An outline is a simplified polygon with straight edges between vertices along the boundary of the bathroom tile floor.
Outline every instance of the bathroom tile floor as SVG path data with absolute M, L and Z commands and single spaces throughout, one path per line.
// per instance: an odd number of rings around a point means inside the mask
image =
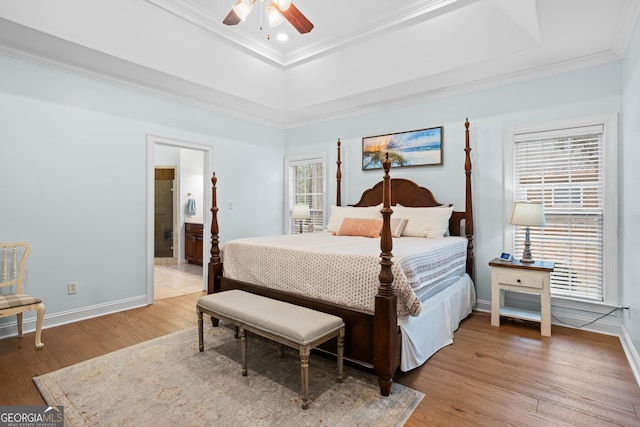
M 174 297 L 203 291 L 203 267 L 195 264 L 173 264 L 160 265 L 156 264 L 154 267 L 154 300 L 160 300 Z

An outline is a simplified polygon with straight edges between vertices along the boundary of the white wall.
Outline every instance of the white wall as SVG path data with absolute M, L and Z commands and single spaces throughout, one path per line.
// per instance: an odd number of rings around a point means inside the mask
M 219 189 L 221 241 L 249 235 L 282 233 L 283 131 L 215 114 L 196 108 L 145 95 L 6 57 L 0 57 L 0 193 L 2 199 L 0 213 L 0 239 L 4 241 L 27 241 L 32 247 L 26 282 L 27 290 L 43 298 L 47 308 L 45 326 L 142 304 L 146 301 L 146 233 L 147 133 L 212 146 Z M 9 333 L 15 318 L 0 322 L 0 337 Z M 67 295 L 67 281 L 78 281 L 78 294 Z M 233 201 L 233 211 L 226 208 Z
M 640 168 L 638 164 L 640 157 L 640 22 L 637 22 L 625 56 L 623 71 L 624 96 L 623 101 L 623 134 L 624 142 L 620 153 L 622 176 L 620 180 L 622 200 L 620 237 L 622 236 L 621 248 L 623 292 L 624 304 L 631 307 L 630 311 L 624 318 L 624 326 L 635 350 L 636 364 L 640 366 L 640 298 L 640 264 L 637 259 L 640 254 L 640 199 L 638 193 L 640 186 Z M 636 377 L 640 383 L 640 372 L 636 371 Z
M 203 152 L 194 150 L 184 149 L 180 149 L 180 194 L 179 198 L 180 202 L 180 211 L 183 218 L 186 214 L 187 199 L 191 198 L 195 201 L 196 209 L 195 217 L 203 217 L 204 212 L 208 210 L 203 204 L 203 165 L 204 157 Z
M 435 197 L 443 203 L 453 203 L 462 209 L 464 205 L 464 121 L 467 116 L 471 123 L 471 141 L 473 168 L 476 274 L 478 298 L 486 303 L 491 299 L 489 261 L 503 251 L 503 231 L 506 224 L 503 189 L 503 137 L 506 130 L 512 127 L 622 111 L 621 61 L 580 70 L 521 82 L 461 95 L 440 98 L 400 108 L 392 108 L 381 111 L 286 131 L 285 156 L 323 151 L 327 153 L 327 163 L 332 167 L 329 172 L 329 203 L 335 203 L 335 141 L 339 136 L 342 142 L 343 204 L 356 202 L 362 191 L 381 179 L 382 172 L 361 170 L 361 137 L 444 125 L 444 166 L 392 169 L 392 176 L 409 178 L 433 190 Z

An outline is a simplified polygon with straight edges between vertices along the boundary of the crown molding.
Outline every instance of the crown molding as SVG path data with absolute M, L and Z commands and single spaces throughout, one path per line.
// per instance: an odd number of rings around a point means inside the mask
M 106 73 L 97 72 L 81 66 L 77 66 L 49 58 L 39 54 L 0 44 L 0 54 L 16 59 L 58 71 L 151 96 L 155 96 L 206 110 L 218 114 L 276 128 L 284 128 L 286 123 L 282 119 L 286 114 L 231 95 L 225 94 L 210 88 L 109 56 L 104 57 L 108 60 L 117 61 L 120 66 L 125 65 L 143 81 L 150 81 L 144 78 L 153 72 L 155 81 L 162 81 L 162 85 L 158 87 L 134 82 L 126 77 L 114 77 Z M 184 94 L 184 88 L 188 88 L 190 93 L 197 93 L 200 97 L 191 96 Z
M 624 3 L 624 8 L 621 14 L 621 25 L 619 25 L 612 44 L 612 48 L 619 56 L 623 57 L 630 39 L 633 32 L 634 26 L 640 15 L 640 2 L 634 1 L 636 2 L 628 2 Z
M 391 98 L 387 97 L 378 101 L 369 102 L 341 109 L 335 109 L 330 112 L 317 114 L 304 114 L 307 118 L 287 122 L 285 128 L 289 129 L 317 124 L 331 120 L 346 118 L 351 116 L 390 109 L 472 92 L 484 90 L 504 85 L 516 83 L 552 75 L 604 64 L 623 59 L 618 55 L 610 50 L 595 54 L 543 66 L 501 74 L 479 79 L 470 79 L 464 82 L 447 86 L 440 86 L 423 90 L 414 90 L 421 84 L 417 82 L 405 82 L 401 85 L 408 85 L 415 89 L 405 95 L 398 89 L 399 96 Z M 438 76 L 429 76 L 428 79 L 433 79 Z M 329 105 L 324 109 L 329 111 Z
M 43 48 L 38 51 L 31 49 L 29 44 L 24 46 L 0 44 L 0 54 L 78 76 L 156 96 L 204 109 L 222 115 L 272 127 L 285 129 L 305 126 L 370 112 L 402 106 L 484 89 L 597 65 L 623 59 L 615 51 L 609 50 L 586 56 L 543 66 L 494 75 L 489 70 L 484 78 L 474 78 L 475 73 L 460 70 L 459 83 L 447 84 L 449 72 L 444 75 L 433 75 L 345 98 L 337 99 L 296 111 L 267 109 L 262 105 L 183 79 L 59 39 L 53 36 L 37 32 L 37 37 L 30 41 Z M 48 54 L 51 50 L 70 52 L 66 59 L 76 58 L 73 63 L 51 58 Z M 16 25 L 17 36 L 23 40 L 33 38 L 30 30 Z M 114 76 L 110 71 L 118 69 L 118 75 Z M 443 83 L 434 85 L 440 79 Z

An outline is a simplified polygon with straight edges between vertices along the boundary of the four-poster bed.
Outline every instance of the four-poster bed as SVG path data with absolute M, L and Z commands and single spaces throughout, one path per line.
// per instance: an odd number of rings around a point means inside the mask
M 465 124 L 465 172 L 466 176 L 465 211 L 449 211 L 448 234 L 453 237 L 435 238 L 404 237 L 393 241 L 391 225 L 392 210 L 437 209 L 438 214 L 448 208 L 436 200 L 430 190 L 405 179 L 389 177 L 390 163 L 387 158 L 383 165 L 384 174 L 383 180 L 364 192 L 358 202 L 351 206 L 358 212 L 373 211 L 381 213 L 382 228 L 380 232 L 379 251 L 375 250 L 379 273 L 370 278 L 371 261 L 359 253 L 342 251 L 336 247 L 365 244 L 372 245 L 373 238 L 332 236 L 327 232 L 290 236 L 303 243 L 313 237 L 318 242 L 332 240 L 337 253 L 325 254 L 326 258 L 300 250 L 307 264 L 325 265 L 322 272 L 299 272 L 291 269 L 296 251 L 272 238 L 241 239 L 226 243 L 222 255 L 219 243 L 218 213 L 216 192 L 217 178 L 212 176 L 212 235 L 211 256 L 208 265 L 208 293 L 239 289 L 314 309 L 341 317 L 346 325 L 345 358 L 374 369 L 378 377 L 381 393 L 386 396 L 390 393 L 394 374 L 398 367 L 407 370 L 419 365 L 438 349 L 451 342 L 451 336 L 460 320 L 470 313 L 475 295 L 472 281 L 474 260 L 470 146 L 469 141 L 469 120 Z M 426 337 L 415 338 L 416 332 L 423 332 L 430 323 L 447 323 L 444 332 L 433 332 L 439 338 L 426 349 L 409 354 L 409 348 Z M 433 257 L 421 267 L 407 267 L 412 252 L 404 248 L 417 240 L 432 249 L 417 258 Z M 347 279 L 341 280 L 339 264 L 353 265 L 352 270 L 365 271 L 365 291 L 360 291 L 352 272 L 345 271 Z M 341 206 L 341 176 L 340 143 L 338 139 L 337 158 L 337 206 Z M 366 299 L 361 303 L 346 303 L 347 295 L 355 292 Z M 436 274 L 425 270 L 427 265 L 440 266 L 441 270 Z M 455 255 L 442 246 L 451 242 L 457 247 Z M 267 271 L 270 266 L 280 275 L 279 279 Z M 254 272 L 250 271 L 249 264 L 260 264 Z M 334 342 L 323 349 L 334 352 Z M 395 242 L 397 252 L 395 258 L 392 251 Z M 310 282 L 315 287 L 311 292 L 307 286 Z M 438 253 L 436 259 L 430 254 L 434 251 Z M 446 322 L 439 322 L 441 317 L 446 317 Z M 442 270 L 444 265 L 453 272 Z

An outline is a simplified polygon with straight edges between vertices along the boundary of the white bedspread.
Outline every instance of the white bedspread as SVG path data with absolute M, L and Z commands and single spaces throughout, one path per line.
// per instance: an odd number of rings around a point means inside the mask
M 374 313 L 374 303 L 379 283 L 380 263 L 380 239 L 350 236 L 335 236 L 327 232 L 239 239 L 225 243 L 221 251 L 225 277 L 315 298 Z M 402 237 L 393 239 L 393 265 L 394 283 L 398 297 L 398 315 L 419 316 L 422 306 L 414 291 L 430 285 L 447 276 L 448 272 L 465 265 L 467 240 L 462 237 L 447 237 L 440 239 Z

